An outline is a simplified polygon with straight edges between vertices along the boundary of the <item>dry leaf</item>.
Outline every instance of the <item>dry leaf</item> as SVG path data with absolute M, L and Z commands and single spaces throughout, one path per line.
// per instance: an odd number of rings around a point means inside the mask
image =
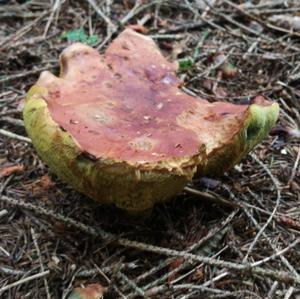
M 282 216 L 278 218 L 278 222 L 287 227 L 300 231 L 300 222 L 291 218 L 287 216 Z
M 14 173 L 19 173 L 24 171 L 24 166 L 22 165 L 13 165 L 11 166 L 4 166 L 0 168 L 0 178 L 1 178 L 9 176 Z
M 223 53 L 219 53 L 214 58 L 213 57 L 215 65 L 216 64 L 220 66 L 217 68 L 223 72 L 221 73 L 227 77 L 233 77 L 237 75 L 238 71 L 238 69 L 232 64 L 228 62 L 226 57 Z
M 44 175 L 40 178 L 39 183 L 40 187 L 44 189 L 44 190 L 48 190 L 50 188 L 54 186 L 54 183 L 48 175 L 46 175 L 48 174 Z
M 71 294 L 68 298 L 69 299 L 100 299 L 104 296 L 103 295 L 107 290 L 108 289 L 99 284 L 90 284 L 83 288 L 81 287 L 75 288 Z
M 144 26 L 139 24 L 132 24 L 125 27 L 133 30 L 139 33 L 146 34 L 150 31 Z

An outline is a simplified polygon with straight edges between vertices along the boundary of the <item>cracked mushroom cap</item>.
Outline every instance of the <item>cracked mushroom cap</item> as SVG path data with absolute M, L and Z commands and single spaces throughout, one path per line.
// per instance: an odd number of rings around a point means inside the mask
M 59 78 L 48 72 L 43 72 L 37 82 L 28 93 L 24 110 L 24 118 L 26 129 L 39 155 L 55 173 L 79 191 L 98 201 L 116 204 L 118 207 L 134 212 L 150 209 L 157 202 L 164 201 L 182 190 L 185 184 L 195 175 L 220 174 L 237 163 L 260 141 L 265 137 L 278 118 L 278 105 L 267 100 L 261 96 L 257 96 L 251 105 L 235 105 L 224 102 L 211 103 L 203 99 L 190 96 L 180 90 L 181 81 L 176 77 L 177 64 L 168 62 L 162 55 L 153 40 L 130 29 L 126 29 L 110 45 L 103 56 L 94 49 L 79 43 L 73 44 L 64 50 L 60 58 L 61 72 Z

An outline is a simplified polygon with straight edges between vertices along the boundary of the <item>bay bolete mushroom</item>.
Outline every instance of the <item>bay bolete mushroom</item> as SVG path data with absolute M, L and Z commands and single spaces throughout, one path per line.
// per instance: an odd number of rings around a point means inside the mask
M 39 155 L 57 175 L 79 191 L 96 200 L 105 203 L 113 203 L 118 207 L 133 212 L 141 212 L 152 208 L 155 203 L 165 201 L 178 193 L 196 175 L 220 174 L 239 162 L 253 147 L 265 137 L 278 118 L 278 104 L 270 102 L 261 96 L 257 96 L 251 105 L 236 105 L 224 102 L 211 102 L 185 94 L 179 87 L 181 83 L 176 76 L 176 64 L 168 62 L 160 52 L 153 40 L 130 29 L 126 29 L 110 45 L 103 56 L 94 49 L 79 43 L 73 44 L 64 50 L 60 58 L 61 74 L 57 77 L 48 72 L 43 72 L 37 82 L 28 93 L 24 110 L 24 118 L 26 129 Z

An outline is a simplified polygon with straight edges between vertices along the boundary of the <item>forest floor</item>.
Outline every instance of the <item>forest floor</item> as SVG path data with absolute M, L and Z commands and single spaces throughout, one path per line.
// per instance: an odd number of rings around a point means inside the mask
M 95 283 L 105 287 L 105 298 L 300 298 L 300 142 L 300 24 L 300 5 L 298 1 L 242 1 L 232 0 L 140 1 L 120 0 L 92 1 L 0 0 L 0 298 L 67 298 L 74 287 L 85 286 Z M 218 100 L 246 104 L 257 94 L 261 94 L 279 103 L 281 109 L 278 124 L 264 141 L 236 167 L 218 178 L 197 178 L 179 195 L 168 203 L 155 206 L 152 215 L 145 221 L 130 219 L 114 207 L 98 204 L 73 190 L 51 173 L 38 157 L 25 132 L 22 120 L 22 107 L 26 92 L 37 79 L 42 69 L 58 74 L 58 57 L 62 50 L 75 39 L 87 43 L 103 52 L 111 40 L 127 26 L 136 24 L 156 41 L 168 59 L 180 61 L 179 75 L 184 82 L 183 90 L 212 101 Z

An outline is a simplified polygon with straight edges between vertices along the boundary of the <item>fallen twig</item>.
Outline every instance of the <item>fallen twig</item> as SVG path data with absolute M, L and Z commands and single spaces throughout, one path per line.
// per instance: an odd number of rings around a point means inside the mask
M 189 187 L 185 187 L 184 190 L 185 191 L 192 194 L 196 195 L 202 198 L 211 202 L 234 208 L 240 207 L 237 203 L 227 200 L 217 195 L 213 194 L 209 192 L 205 192 Z
M 225 220 L 221 222 L 221 224 L 216 227 L 210 230 L 208 234 L 196 243 L 188 247 L 185 251 L 188 252 L 196 251 L 196 254 L 200 254 L 203 244 L 210 241 L 210 239 L 216 236 L 216 234 L 220 235 L 222 238 L 225 233 L 226 227 L 232 220 L 238 211 L 233 211 Z M 180 271 L 184 270 L 188 268 L 192 265 L 191 261 L 185 261 L 175 269 L 167 273 L 161 277 L 142 287 L 145 290 L 155 287 L 157 283 L 163 282 L 171 276 Z M 172 257 L 165 260 L 155 267 L 136 278 L 136 283 L 138 283 L 161 270 L 162 269 L 167 266 L 176 259 Z M 188 275 L 194 270 L 188 272 L 187 275 Z M 214 256 L 218 256 L 220 252 L 219 252 Z M 197 268 L 203 265 L 201 264 Z M 178 281 L 178 279 L 175 280 Z
M 22 127 L 24 127 L 24 123 L 21 119 L 17 119 L 7 116 L 3 116 L 5 117 L 1 117 L 0 120 L 3 121 L 7 122 L 7 123 Z
M 5 208 L 4 210 L 1 210 L 0 213 L 0 218 L 6 215 L 8 212 Z
M 63 215 L 39 206 L 35 206 L 32 204 L 21 201 L 5 196 L 1 196 L 0 200 L 8 204 L 34 211 L 39 214 L 49 216 L 57 220 L 61 221 L 90 235 L 95 237 L 99 237 L 111 243 L 115 243 L 130 248 L 134 248 L 139 250 L 146 251 L 168 256 L 179 257 L 196 261 L 209 265 L 223 268 L 227 268 L 234 271 L 237 271 L 246 275 L 256 274 L 265 277 L 269 277 L 285 283 L 291 283 L 300 284 L 300 278 L 287 272 L 271 270 L 258 267 L 253 267 L 248 263 L 240 264 L 232 262 L 229 262 L 218 259 L 195 255 L 184 251 L 180 251 L 162 247 L 152 245 L 123 238 L 121 238 L 111 233 L 109 233 L 99 228 L 96 229 L 85 224 Z
M 25 273 L 25 271 L 13 269 L 2 266 L 0 266 L 0 272 L 5 273 L 3 274 L 16 275 L 24 275 Z
M 7 137 L 14 139 L 18 139 L 17 140 L 26 142 L 30 144 L 32 143 L 30 138 L 19 135 L 3 129 L 0 129 L 0 134 Z
M 297 272 L 294 268 L 284 256 L 283 254 L 279 255 L 279 256 L 282 262 L 294 275 L 298 277 L 298 273 Z M 246 203 L 243 208 L 243 210 L 245 213 L 253 223 L 257 229 L 261 231 L 262 229 L 262 228 L 258 223 L 257 221 L 248 210 L 246 207 Z M 277 253 L 279 251 L 277 248 L 271 241 L 268 237 L 264 230 L 262 232 L 263 237 L 264 236 L 270 247 L 271 249 Z M 226 185 L 224 185 L 225 189 L 230 193 L 231 197 L 237 201 L 238 201 L 236 197 L 235 196 Z M 271 213 L 268 213 L 268 215 L 271 215 Z M 246 198 L 244 194 L 243 196 Z
M 294 247 L 300 242 L 300 238 L 297 238 L 296 240 L 280 251 L 276 252 L 276 253 L 261 260 L 255 262 L 250 265 L 255 266 L 260 266 L 260 265 L 269 261 L 285 253 L 290 250 L 290 249 Z
M 125 283 L 133 289 L 136 294 L 144 298 L 149 298 L 145 292 L 135 284 L 135 282 L 129 279 L 125 274 L 120 271 L 118 271 L 116 275 L 123 280 L 124 280 Z
M 34 280 L 45 276 L 49 274 L 51 272 L 48 270 L 41 272 L 30 276 L 19 280 L 13 283 L 12 283 L 0 288 L 0 293 L 8 290 L 16 286 L 23 284 L 32 280 Z
M 48 70 L 52 67 L 48 66 L 50 67 L 44 67 L 27 71 L 26 71 L 19 73 L 6 76 L 0 77 L 0 83 L 2 83 L 17 79 L 25 77 L 29 75 L 35 74 L 45 70 Z
M 41 253 L 38 245 L 37 238 L 36 234 L 35 233 L 33 228 L 31 228 L 32 240 L 33 238 L 34 245 L 36 249 L 39 259 L 40 267 L 42 272 L 46 271 L 45 270 L 42 259 Z M 46 277 L 43 278 L 46 293 L 47 297 L 47 299 L 51 299 L 51 295 L 50 295 L 48 283 Z
M 279 183 L 276 178 L 272 175 L 271 171 L 267 168 L 265 164 L 260 161 L 257 156 L 253 153 L 249 154 L 251 155 L 252 159 L 256 161 L 260 166 L 262 166 L 265 171 L 271 179 L 276 189 L 277 195 L 276 203 L 274 208 L 271 214 L 264 225 L 261 228 L 257 234 L 249 247 L 248 251 L 243 260 L 243 262 L 247 261 L 247 259 L 250 253 L 253 249 L 256 244 L 266 228 L 271 222 L 275 215 L 279 206 L 281 198 L 281 192 L 280 188 Z
M 99 7 L 94 0 L 86 0 L 92 7 L 98 15 L 102 18 L 112 31 L 116 31 L 116 25 L 112 23 L 112 22 L 102 11 Z

